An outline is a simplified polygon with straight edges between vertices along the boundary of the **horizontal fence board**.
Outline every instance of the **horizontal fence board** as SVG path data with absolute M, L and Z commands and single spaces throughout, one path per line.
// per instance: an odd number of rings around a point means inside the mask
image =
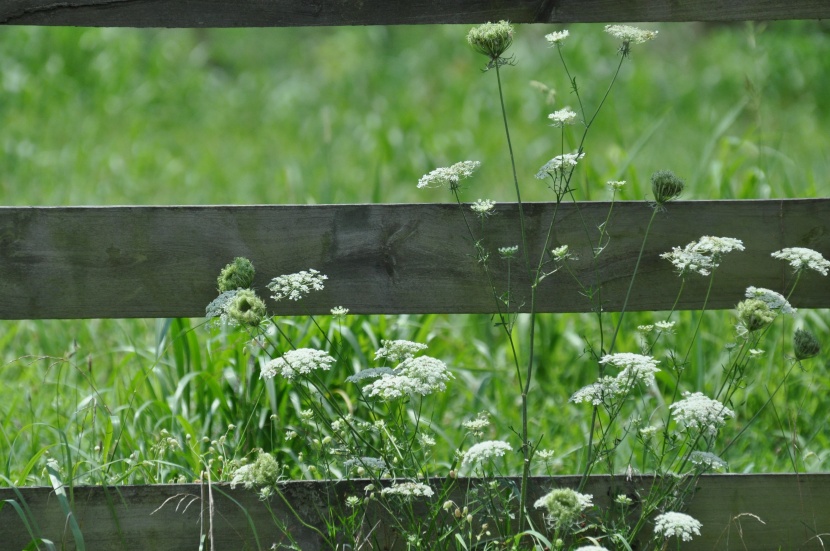
M 504 0 L 495 2 L 480 0 L 365 0 L 358 3 L 340 0 L 159 0 L 6 0 L 0 7 L 0 24 L 129 27 L 265 27 L 458 23 L 472 24 L 504 19 L 517 23 L 541 23 L 764 20 L 789 19 L 818 19 L 830 17 L 830 6 L 826 0 L 682 0 Z
M 704 475 L 686 512 L 702 523 L 701 535 L 681 547 L 687 551 L 748 549 L 754 551 L 803 550 L 824 550 L 830 541 L 830 474 L 789 475 Z M 86 548 L 98 551 L 174 551 L 198 548 L 201 535 L 209 532 L 208 511 L 209 495 L 205 487 L 196 484 L 110 487 L 76 487 L 70 495 L 74 500 L 72 511 L 82 532 Z M 224 484 L 212 488 L 214 549 L 270 549 L 273 543 L 285 543 L 275 525 L 274 518 L 284 521 L 302 550 L 324 549 L 320 539 L 288 512 L 280 497 L 271 497 L 267 507 L 254 491 L 233 490 Z M 11 500 L 28 507 L 28 524 L 38 527 L 40 537 L 51 539 L 60 549 L 75 550 L 76 546 L 57 498 L 52 488 L 0 488 L 0 501 Z M 324 510 L 329 499 L 341 505 L 347 495 L 360 495 L 367 481 L 336 484 L 317 482 L 288 482 L 280 487 L 287 501 L 310 523 L 324 529 L 317 511 Z M 623 493 L 635 499 L 650 485 L 650 479 L 596 476 L 590 479 L 583 492 L 594 495 L 594 503 L 601 508 L 608 508 L 614 496 Z M 5 549 L 22 549 L 30 542 L 24 522 L 10 505 L 0 509 L 0 537 Z M 530 504 L 554 487 L 577 487 L 578 477 L 535 477 L 530 485 Z M 376 527 L 375 549 L 403 549 L 401 538 L 383 522 Z M 463 503 L 461 488 L 467 488 L 467 481 L 461 478 L 451 498 L 457 503 Z M 536 517 L 537 526 L 542 526 L 542 520 Z M 519 483 L 517 478 L 505 482 Z
M 412 205 L 221 206 L 189 207 L 0 207 L 0 319 L 175 317 L 200 317 L 216 293 L 216 277 L 223 266 L 237 256 L 249 257 L 258 270 L 254 285 L 264 298 L 268 293 L 265 285 L 275 276 L 313 268 L 329 276 L 325 289 L 299 301 L 268 302 L 270 311 L 278 315 L 324 314 L 340 304 L 355 313 L 493 313 L 497 305 L 473 254 L 473 243 L 457 204 L 416 204 Z M 744 201 L 693 201 L 672 203 L 656 216 L 627 309 L 632 310 L 669 310 L 674 303 L 682 281 L 660 254 L 708 234 L 743 239 L 747 251 L 728 254 L 717 272 L 708 309 L 734 308 L 749 285 L 785 292 L 792 273 L 786 263 L 770 258 L 770 252 L 793 246 L 814 248 L 830 259 L 830 199 Z M 584 227 L 594 239 L 608 212 L 609 203 L 596 202 L 562 205 L 557 212 L 550 247 L 568 244 L 579 258 L 571 263 L 572 270 L 583 282 L 602 289 L 602 309 L 620 311 L 652 209 L 646 202 L 616 202 L 608 228 L 611 240 L 594 269 Z M 476 220 L 470 219 L 478 240 L 493 253 L 491 263 L 498 293 L 507 289 L 508 263 L 497 256 L 496 248 L 520 244 L 517 205 L 500 203 L 480 234 Z M 544 279 L 537 292 L 538 312 L 591 312 L 592 305 L 565 269 Z M 830 307 L 829 279 L 812 272 L 802 277 L 791 300 L 795 306 Z M 539 251 L 554 213 L 554 205 L 546 203 L 525 204 L 530 251 Z M 521 260 L 511 264 L 512 306 L 522 311 L 529 310 L 528 281 Z M 709 279 L 690 275 L 677 305 L 680 310 L 701 308 Z

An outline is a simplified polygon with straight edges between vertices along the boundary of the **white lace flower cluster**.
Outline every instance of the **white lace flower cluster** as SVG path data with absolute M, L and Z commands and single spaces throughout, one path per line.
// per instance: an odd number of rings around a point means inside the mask
M 728 465 L 722 458 L 710 452 L 698 451 L 693 451 L 689 457 L 690 461 L 695 465 L 701 466 L 707 469 L 718 471 L 725 469 Z
M 690 541 L 694 535 L 700 535 L 700 529 L 703 525 L 691 516 L 677 512 L 666 512 L 655 517 L 655 526 L 654 530 L 655 534 L 662 536 L 667 539 L 673 536 L 682 539 L 682 541 Z
M 669 406 L 676 420 L 687 428 L 697 429 L 712 435 L 716 434 L 719 428 L 725 424 L 727 418 L 735 416 L 734 412 L 718 401 L 709 398 L 700 392 L 683 392 L 684 399 L 674 403 Z
M 585 155 L 585 153 L 568 153 L 553 158 L 540 168 L 535 177 L 541 180 L 553 175 L 558 171 L 564 171 L 565 168 L 575 167 L 578 163 Z
M 579 390 L 572 395 L 569 401 L 575 403 L 589 402 L 593 405 L 600 405 L 629 392 L 636 383 L 644 383 L 650 386 L 654 381 L 654 374 L 660 370 L 656 367 L 660 362 L 649 356 L 630 353 L 618 353 L 604 356 L 600 360 L 600 364 L 608 364 L 623 369 L 616 377 L 608 376 L 601 377 L 598 381 Z
M 745 296 L 750 299 L 757 299 L 763 302 L 772 310 L 777 310 L 783 314 L 793 314 L 797 312 L 797 309 L 791 306 L 784 296 L 772 290 L 751 286 L 746 289 Z
M 718 267 L 723 255 L 736 250 L 741 251 L 745 250 L 741 240 L 733 238 L 723 237 L 703 236 L 698 240 L 687 244 L 684 248 L 674 247 L 672 251 L 659 255 L 673 263 L 681 278 L 690 273 L 695 272 L 703 276 L 709 275 L 711 271 Z
M 546 40 L 551 46 L 555 45 L 560 44 L 569 36 L 569 30 L 563 30 L 550 33 L 544 36 Z
M 290 300 L 297 301 L 304 297 L 312 291 L 322 290 L 324 287 L 324 281 L 328 279 L 327 276 L 314 269 L 300 271 L 296 273 L 277 276 L 266 287 L 275 294 L 271 296 L 276 302 L 286 298 Z
M 646 30 L 637 27 L 626 25 L 607 25 L 605 28 L 605 32 L 625 42 L 632 44 L 640 44 L 656 38 L 658 31 Z
M 404 340 L 384 340 L 380 349 L 376 353 L 376 359 L 384 359 L 399 363 L 394 369 L 386 368 L 365 369 L 366 377 L 361 377 L 362 372 L 348 378 L 353 383 L 369 377 L 377 377 L 373 382 L 363 387 L 363 392 L 370 397 L 377 397 L 384 400 L 393 400 L 416 394 L 423 396 L 446 389 L 446 382 L 453 378 L 444 362 L 428 356 L 414 357 L 415 354 L 427 348 L 427 345 Z
M 423 176 L 419 180 L 417 187 L 419 188 L 449 186 L 453 188 L 457 186 L 460 180 L 470 177 L 476 169 L 480 166 L 480 162 L 476 161 L 463 161 L 448 167 L 438 168 Z
M 549 120 L 551 120 L 554 127 L 562 127 L 566 125 L 570 125 L 575 123 L 577 118 L 577 113 L 576 113 L 568 107 L 556 111 L 548 115 Z
M 794 271 L 799 272 L 809 269 L 814 270 L 826 276 L 830 267 L 830 261 L 826 260 L 819 252 L 808 248 L 798 247 L 787 248 L 771 253 L 772 257 L 789 262 Z
M 493 210 L 497 202 L 487 199 L 479 199 L 473 203 L 472 203 L 470 207 L 472 211 L 478 215 L 483 216 L 490 214 Z
M 395 483 L 381 490 L 381 495 L 386 496 L 391 495 L 395 495 L 408 498 L 413 497 L 432 497 L 434 494 L 432 488 L 425 484 L 416 482 L 405 482 L 401 483 Z
M 472 464 L 479 463 L 503 456 L 508 452 L 513 450 L 509 443 L 502 441 L 492 440 L 478 443 L 470 447 L 464 454 L 462 464 Z
M 287 379 L 292 380 L 299 375 L 306 375 L 315 370 L 329 370 L 335 359 L 325 352 L 320 350 L 304 348 L 288 351 L 281 357 L 270 360 L 262 367 L 261 374 L 261 378 L 265 379 L 269 379 L 274 377 L 278 374 Z

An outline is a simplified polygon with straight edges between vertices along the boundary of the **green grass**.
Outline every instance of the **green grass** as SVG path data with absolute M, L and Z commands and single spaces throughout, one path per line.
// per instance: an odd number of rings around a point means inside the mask
M 465 159 L 481 160 L 483 167 L 465 190 L 466 199 L 512 200 L 512 186 L 494 80 L 480 71 L 484 61 L 464 44 L 465 26 L 334 29 L 168 30 L 6 28 L 0 36 L 0 115 L 4 124 L 0 189 L 5 205 L 435 202 L 451 199 L 437 190 L 415 190 L 418 177 L 432 169 Z M 0 395 L 0 479 L 17 485 L 49 484 L 46 456 L 59 460 L 64 482 L 165 482 L 180 477 L 194 479 L 211 459 L 215 468 L 260 446 L 295 458 L 302 446 L 282 440 L 301 406 L 283 386 L 262 382 L 240 336 L 203 330 L 200 320 L 3 321 Z M 828 194 L 830 81 L 824 61 L 830 54 L 830 34 L 824 22 L 728 25 L 661 25 L 658 41 L 636 47 L 586 144 L 586 158 L 578 173 L 581 200 L 606 200 L 605 180 L 628 179 L 623 199 L 645 199 L 650 173 L 667 167 L 688 180 L 686 199 L 711 199 L 820 196 Z M 430 402 L 443 437 L 437 455 L 449 458 L 460 440 L 460 423 L 481 411 L 516 411 L 517 392 L 508 349 L 489 318 L 472 316 L 350 317 L 344 329 L 342 359 L 327 381 L 336 389 L 382 338 L 408 338 L 430 343 L 430 353 L 447 361 L 457 376 L 452 390 Z M 795 370 L 776 398 L 725 457 L 734 471 L 826 470 L 829 438 L 821 426 L 830 409 L 819 390 L 830 385 L 824 358 Z M 567 403 L 568 396 L 597 377 L 585 355 L 585 337 L 595 340 L 598 329 L 590 315 L 541 316 L 532 433 L 545 436 L 543 447 L 558 450 L 563 473 L 577 471 L 591 414 Z M 547 190 L 531 176 L 552 156 L 557 134 L 547 125 L 546 113 L 574 102 L 555 54 L 541 38 L 551 27 L 519 27 L 514 50 L 517 64 L 502 71 L 524 200 L 549 200 Z M 617 44 L 594 25 L 574 25 L 564 50 L 587 104 L 595 105 L 615 66 Z M 739 417 L 724 436 L 725 443 L 749 421 L 783 375 L 793 321 L 769 332 L 757 372 L 733 405 Z M 722 374 L 724 335 L 731 334 L 731 313 L 708 313 L 684 380 L 684 389 L 713 390 Z M 639 350 L 633 328 L 660 315 L 629 315 L 617 350 Z M 801 312 L 797 320 L 828 341 L 827 312 Z M 296 342 L 323 343 L 306 319 L 286 320 Z M 509 438 L 512 420 L 497 415 L 491 438 Z M 553 105 L 529 81 L 540 81 L 557 90 Z M 680 332 L 694 326 L 698 313 L 681 313 Z M 177 440 L 179 448 L 163 444 L 167 437 Z

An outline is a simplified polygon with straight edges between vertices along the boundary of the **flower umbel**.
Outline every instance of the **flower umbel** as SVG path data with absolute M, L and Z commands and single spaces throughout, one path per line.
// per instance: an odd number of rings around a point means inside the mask
M 569 35 L 569 30 L 559 31 L 550 33 L 544 36 L 550 46 L 557 46 L 561 44 Z
M 700 529 L 703 525 L 691 516 L 677 512 L 666 512 L 656 517 L 654 530 L 655 534 L 667 539 L 673 536 L 682 539 L 682 541 L 690 541 L 694 535 L 700 535 Z
M 419 188 L 449 186 L 452 189 L 457 189 L 460 180 L 470 177 L 476 169 L 480 166 L 480 162 L 476 161 L 463 161 L 448 167 L 438 168 L 423 176 L 419 180 L 417 187 Z
M 546 509 L 546 519 L 554 528 L 561 528 L 569 526 L 578 520 L 584 510 L 593 505 L 592 500 L 593 496 L 589 494 L 582 494 L 566 487 L 553 490 L 540 498 L 534 503 L 534 507 L 538 509 Z
M 716 434 L 719 428 L 725 424 L 726 418 L 734 416 L 734 412 L 716 400 L 711 399 L 699 392 L 694 393 L 684 392 L 684 399 L 674 403 L 669 406 L 676 420 L 684 425 L 686 429 L 692 428 L 700 430 L 712 435 Z
M 432 488 L 423 483 L 413 482 L 404 482 L 402 483 L 396 483 L 381 490 L 381 495 L 386 496 L 393 495 L 405 498 L 422 497 L 432 497 L 434 494 Z
M 303 348 L 286 352 L 282 357 L 273 359 L 268 362 L 262 367 L 261 378 L 267 379 L 272 378 L 279 373 L 285 378 L 292 381 L 297 375 L 306 375 L 315 370 L 329 370 L 331 366 L 336 360 L 325 352 L 320 350 Z
M 406 340 L 381 340 L 382 347 L 376 351 L 375 360 L 384 358 L 392 362 L 399 362 L 413 357 L 417 353 L 427 349 L 427 345 Z
M 570 153 L 557 156 L 552 159 L 540 168 L 535 177 L 538 179 L 546 179 L 548 176 L 555 177 L 557 172 L 563 172 L 568 168 L 575 167 L 580 159 L 585 157 L 585 153 Z
M 685 186 L 685 182 L 681 179 L 674 175 L 673 171 L 665 170 L 654 172 L 651 179 L 652 185 L 652 192 L 656 203 L 660 206 L 680 196 Z
M 274 457 L 270 454 L 260 450 L 254 462 L 243 466 L 234 471 L 230 484 L 232 489 L 241 483 L 245 489 L 250 489 L 274 486 L 278 481 L 281 473 L 279 464 Z
M 742 241 L 736 238 L 704 236 L 697 241 L 690 242 L 684 248 L 674 247 L 672 251 L 659 255 L 673 263 L 681 278 L 693 272 L 705 276 L 710 275 L 711 271 L 720 266 L 721 256 L 734 250 L 743 251 L 744 247 Z
M 321 290 L 324 288 L 324 281 L 329 278 L 315 269 L 310 269 L 307 271 L 304 270 L 293 274 L 282 275 L 275 278 L 266 287 L 273 292 L 272 298 L 277 302 L 285 298 L 290 300 L 297 301 L 304 297 L 312 291 Z
M 779 311 L 784 314 L 793 314 L 797 312 L 797 309 L 793 308 L 782 294 L 763 288 L 758 288 L 751 286 L 746 289 L 745 298 L 757 299 L 767 304 L 770 309 Z
M 630 52 L 630 46 L 633 44 L 640 44 L 656 38 L 658 31 L 646 30 L 631 26 L 625 25 L 606 25 L 605 32 L 623 41 L 620 51 L 624 56 L 628 56 Z
M 258 325 L 266 315 L 266 308 L 265 304 L 256 294 L 253 290 L 247 289 L 240 289 L 228 303 L 225 310 L 227 315 L 228 320 L 232 323 L 247 326 L 254 326 Z
M 548 118 L 551 120 L 554 127 L 562 127 L 566 125 L 570 125 L 575 123 L 577 119 L 577 113 L 576 113 L 568 107 L 562 109 L 548 115 Z
M 463 464 L 473 464 L 504 456 L 506 452 L 513 451 L 512 447 L 506 442 L 502 441 L 484 441 L 470 447 L 463 455 Z
M 801 272 L 809 269 L 817 271 L 822 275 L 827 275 L 830 268 L 830 261 L 826 260 L 821 254 L 814 250 L 808 248 L 796 247 L 791 248 L 787 248 L 771 253 L 772 257 L 789 262 L 795 272 Z
M 476 51 L 490 58 L 491 64 L 497 61 L 512 44 L 514 30 L 512 25 L 506 21 L 501 21 L 497 23 L 489 22 L 480 26 L 471 28 L 467 36 L 467 41 Z

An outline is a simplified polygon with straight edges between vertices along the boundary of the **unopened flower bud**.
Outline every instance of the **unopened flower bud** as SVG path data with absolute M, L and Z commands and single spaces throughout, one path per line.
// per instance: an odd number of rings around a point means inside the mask
M 796 358 L 799 360 L 807 359 L 818 355 L 822 349 L 819 341 L 813 334 L 806 330 L 798 329 L 795 333 L 793 339 L 794 350 Z
M 231 291 L 239 289 L 247 289 L 252 285 L 255 273 L 254 265 L 248 259 L 241 257 L 236 257 L 234 261 L 223 268 L 217 280 L 217 283 L 219 292 Z
M 748 331 L 752 332 L 763 328 L 769 325 L 775 319 L 775 312 L 764 302 L 758 299 L 748 299 L 738 304 L 737 309 L 739 318 Z
M 671 171 L 665 170 L 654 172 L 651 179 L 652 183 L 652 191 L 655 201 L 659 206 L 680 196 L 684 189 L 685 185 L 684 181 L 676 176 Z
M 487 56 L 493 61 L 501 57 L 504 52 L 509 48 L 512 43 L 513 35 L 513 28 L 508 21 L 501 21 L 497 23 L 487 23 L 471 29 L 467 36 L 468 43 L 477 51 Z

